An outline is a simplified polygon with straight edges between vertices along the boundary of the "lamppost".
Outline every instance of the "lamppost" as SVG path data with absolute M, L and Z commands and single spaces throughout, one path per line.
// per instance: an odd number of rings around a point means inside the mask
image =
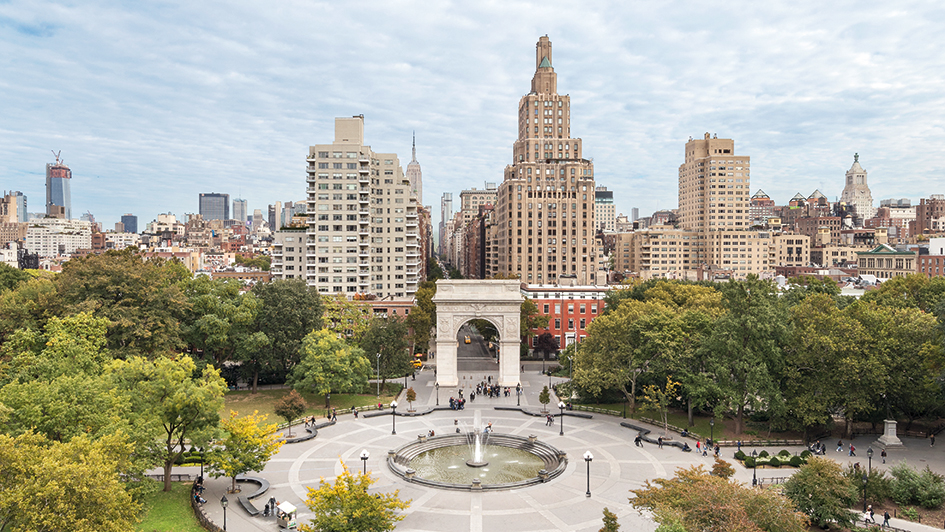
M 204 473 L 205 448 L 200 448 L 199 451 L 200 451 L 201 461 L 201 469 L 200 476 L 201 482 L 203 481 Z
M 753 476 L 752 485 L 754 488 L 757 484 L 756 470 L 757 466 L 757 456 L 758 454 L 756 450 L 753 450 L 751 454 L 753 458 Z
M 377 359 L 377 370 L 376 374 L 377 392 L 377 398 L 379 399 L 380 386 L 379 369 L 379 365 L 381 354 L 382 353 L 377 353 L 376 357 Z
M 517 402 L 517 406 L 520 406 L 521 389 L 521 385 L 519 382 L 516 387 Z
M 406 391 L 408 387 L 408 383 L 407 378 L 409 374 L 405 373 L 404 380 L 405 378 L 404 387 L 403 389 Z
M 363 474 L 367 475 L 366 474 L 366 463 L 369 458 L 370 454 L 369 453 L 365 448 L 360 454 L 360 459 L 362 460 L 363 466 Z
M 868 480 L 868 476 L 867 474 L 863 474 L 862 478 L 863 490 L 863 510 L 865 513 L 867 508 L 866 497 L 866 491 Z
M 436 395 L 436 405 L 439 406 L 438 392 L 439 388 L 440 387 L 438 382 L 435 383 Z
M 590 488 L 589 479 L 590 464 L 593 459 L 593 456 L 589 450 L 583 456 L 584 459 L 587 465 L 587 485 L 586 498 L 591 496 Z
M 873 451 L 872 447 L 869 447 L 867 451 L 867 455 L 869 462 L 869 467 L 868 471 L 870 475 L 871 473 L 871 460 L 873 455 Z
M 223 529 L 225 532 L 227 528 L 226 521 L 226 510 L 228 505 L 228 501 L 225 494 L 224 494 L 220 501 L 223 509 Z
M 397 402 L 395 401 L 391 401 L 390 405 L 392 410 L 392 435 L 396 435 L 396 412 Z
M 560 421 L 559 419 L 560 430 L 559 435 L 562 436 L 564 435 L 563 426 L 563 411 L 566 405 L 561 401 L 559 401 L 558 406 L 559 406 L 560 414 Z
M 714 418 L 710 418 L 710 443 L 711 441 L 714 445 Z

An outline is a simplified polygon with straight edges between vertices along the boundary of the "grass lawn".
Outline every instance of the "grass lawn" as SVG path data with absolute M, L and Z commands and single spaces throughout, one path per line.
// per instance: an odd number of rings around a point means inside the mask
M 230 410 L 235 410 L 241 415 L 252 414 L 253 410 L 268 415 L 267 423 L 283 423 L 283 419 L 275 415 L 274 410 L 275 404 L 291 391 L 290 389 L 277 389 L 275 390 L 259 390 L 257 394 L 253 394 L 249 391 L 228 391 L 225 396 L 224 415 L 228 415 Z M 378 404 L 377 394 L 331 394 L 331 407 L 339 409 L 346 409 L 355 406 L 359 407 Z M 301 393 L 308 406 L 304 416 L 326 417 L 325 400 L 324 396 L 310 393 Z M 399 393 L 404 385 L 392 382 L 388 382 L 385 388 L 381 390 L 380 402 L 387 404 Z
M 136 529 L 140 532 L 207 532 L 200 525 L 194 514 L 189 501 L 191 483 L 176 482 L 172 484 L 172 491 L 167 493 L 160 491 L 150 495 L 144 500 L 144 511 L 143 520 Z

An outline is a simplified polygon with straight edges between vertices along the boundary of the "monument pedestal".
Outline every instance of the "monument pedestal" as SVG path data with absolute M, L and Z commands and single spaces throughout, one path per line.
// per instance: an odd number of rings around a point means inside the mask
M 877 441 L 878 444 L 885 448 L 896 447 L 901 447 L 905 446 L 897 436 L 897 422 L 894 420 L 884 420 L 884 433 Z

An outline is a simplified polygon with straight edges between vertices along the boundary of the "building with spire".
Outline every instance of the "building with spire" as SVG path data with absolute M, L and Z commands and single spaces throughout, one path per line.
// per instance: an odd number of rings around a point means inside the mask
M 553 67 L 552 46 L 548 36 L 542 36 L 536 46 L 536 68 L 529 93 L 522 97 L 519 105 L 518 138 L 513 145 L 513 162 L 505 168 L 503 183 L 498 187 L 497 202 L 496 246 L 493 252 L 498 274 L 517 276 L 524 282 L 531 284 L 552 284 L 564 277 L 577 284 L 592 284 L 596 267 L 595 226 L 595 185 L 592 161 L 583 157 L 582 139 L 571 137 L 570 120 L 570 96 L 558 94 L 556 74 Z
M 867 173 L 858 162 L 858 153 L 854 155 L 854 162 L 850 169 L 846 172 L 846 182 L 840 200 L 842 202 L 853 207 L 857 221 L 856 225 L 861 226 L 865 220 L 875 217 L 876 210 L 873 207 L 873 202 L 870 190 L 867 183 Z
M 55 164 L 46 163 L 46 214 L 49 216 L 61 216 L 67 219 L 72 219 L 71 204 L 71 180 L 72 176 L 71 169 L 61 161 L 57 153 Z
M 412 146 L 412 158 L 409 164 L 407 165 L 405 174 L 410 184 L 411 192 L 416 195 L 418 205 L 422 205 L 422 174 L 420 165 L 416 157 L 416 137 L 414 131 Z

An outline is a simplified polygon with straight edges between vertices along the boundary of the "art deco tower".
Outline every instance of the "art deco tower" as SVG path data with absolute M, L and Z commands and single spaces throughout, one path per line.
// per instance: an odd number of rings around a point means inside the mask
M 570 137 L 570 96 L 557 94 L 557 79 L 552 63 L 552 44 L 546 35 L 539 39 L 536 48 L 536 68 L 529 93 L 521 98 L 519 108 L 519 135 L 513 146 L 513 163 L 505 168 L 504 180 L 498 191 L 498 269 L 500 274 L 517 275 L 524 282 L 531 284 L 549 284 L 557 282 L 588 284 L 593 277 L 596 262 L 594 240 L 595 187 L 592 161 L 584 159 L 581 139 Z
M 846 181 L 840 200 L 841 201 L 853 206 L 858 220 L 858 225 L 862 225 L 864 221 L 875 216 L 875 211 L 870 190 L 867 183 L 867 173 L 858 162 L 858 154 L 854 154 L 854 163 L 845 175 Z
M 418 205 L 422 205 L 422 173 L 420 164 L 417 160 L 416 155 L 416 144 L 415 135 L 414 133 L 412 147 L 412 159 L 406 168 L 406 172 L 405 174 L 410 183 L 411 192 L 416 195 Z

